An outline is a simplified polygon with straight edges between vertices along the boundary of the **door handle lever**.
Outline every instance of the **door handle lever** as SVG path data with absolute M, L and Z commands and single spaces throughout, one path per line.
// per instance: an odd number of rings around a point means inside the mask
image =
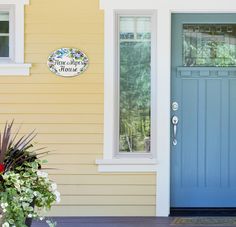
M 172 118 L 173 130 L 173 145 L 176 146 L 177 144 L 177 127 L 179 120 L 177 116 L 173 116 Z

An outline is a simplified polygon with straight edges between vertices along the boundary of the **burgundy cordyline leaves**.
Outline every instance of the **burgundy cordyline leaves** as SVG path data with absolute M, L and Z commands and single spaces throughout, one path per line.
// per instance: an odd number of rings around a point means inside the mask
M 45 148 L 41 148 L 33 150 L 30 149 L 31 148 L 33 147 L 32 141 L 36 136 L 36 135 L 33 130 L 32 132 L 21 137 L 19 137 L 19 129 L 16 133 L 12 133 L 12 128 L 14 121 L 10 123 L 6 122 L 5 127 L 3 133 L 0 133 L 0 167 L 2 168 L 2 172 L 5 172 L 10 170 L 14 170 L 15 167 L 20 166 L 25 162 L 31 162 L 38 158 L 36 156 L 44 154 L 49 152 L 43 152 L 39 154 L 36 154 L 36 152 Z M 30 152 L 29 149 L 31 150 Z

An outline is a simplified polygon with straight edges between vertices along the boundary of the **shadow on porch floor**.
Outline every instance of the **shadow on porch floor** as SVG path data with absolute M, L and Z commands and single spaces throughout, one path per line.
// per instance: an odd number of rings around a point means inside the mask
M 174 218 L 166 218 L 144 217 L 64 217 L 58 218 L 52 218 L 53 220 L 57 222 L 57 227 L 226 227 L 226 226 L 222 225 L 189 225 L 185 224 L 183 225 L 175 224 L 171 224 Z M 32 226 L 33 227 L 44 227 L 49 226 L 45 223 L 37 222 L 34 222 Z M 227 225 L 227 226 L 228 227 L 236 227 L 236 225 Z

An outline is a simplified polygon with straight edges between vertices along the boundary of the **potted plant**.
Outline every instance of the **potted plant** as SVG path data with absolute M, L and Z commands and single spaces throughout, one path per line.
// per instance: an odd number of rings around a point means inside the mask
M 52 204 L 60 201 L 60 194 L 57 190 L 57 185 L 48 178 L 48 174 L 42 170 L 41 166 L 46 162 L 39 159 L 48 152 L 42 152 L 43 148 L 35 149 L 33 142 L 32 142 L 36 135 L 34 132 L 28 134 L 21 137 L 19 137 L 19 130 L 15 135 L 12 131 L 13 122 L 9 123 L 6 123 L 4 131 L 0 136 L 0 212 L 1 216 L 0 221 L 2 227 L 21 227 L 30 226 L 33 218 L 43 220 L 44 218 L 43 213 L 51 208 Z M 47 221 L 50 226 L 54 225 L 49 221 Z

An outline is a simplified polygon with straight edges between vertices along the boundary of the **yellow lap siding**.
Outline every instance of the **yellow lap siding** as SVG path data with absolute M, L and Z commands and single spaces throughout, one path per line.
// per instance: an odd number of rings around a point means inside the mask
M 102 134 L 103 132 L 103 125 L 102 123 L 92 124 L 87 123 L 77 124 L 63 124 L 63 126 L 62 128 L 62 124 L 51 124 L 49 128 L 47 125 L 48 124 L 39 124 L 33 123 L 35 124 L 24 124 L 24 126 L 21 130 L 21 133 L 26 133 L 33 130 L 31 129 L 33 128 L 37 129 L 37 133 L 40 134 Z M 4 123 L 0 123 L 0 127 L 4 127 Z M 15 126 L 18 126 L 20 127 L 21 124 L 19 124 L 15 123 Z M 17 131 L 17 127 L 16 128 L 16 129 L 12 131 Z
M 84 205 L 78 206 L 73 206 L 71 205 L 67 206 L 63 205 L 65 206 L 54 206 L 51 212 L 49 212 L 49 215 L 54 216 L 58 216 L 59 213 L 63 216 L 76 216 L 79 214 L 82 216 L 134 216 L 155 216 L 155 206 L 149 206 L 135 205 L 131 206 L 131 205 L 120 206 L 116 205 L 112 206 L 104 205 L 106 206 L 82 206 Z
M 63 205 L 78 205 L 76 204 L 85 205 L 155 205 L 155 196 L 139 196 L 141 195 L 135 196 L 131 195 L 113 196 L 104 196 L 91 195 L 87 196 L 83 195 L 84 196 L 70 195 L 62 195 L 61 197 L 61 201 L 60 206 Z
M 107 196 L 111 195 L 116 196 L 135 196 L 133 195 L 140 196 L 145 196 L 143 195 L 151 196 L 155 196 L 156 192 L 155 185 L 106 185 L 106 188 L 102 185 L 96 185 L 96 191 L 94 190 L 94 186 L 92 185 L 58 185 L 59 189 L 63 194 L 64 195 L 87 195 L 85 196 L 92 195 L 102 195 Z
M 89 95 L 96 94 L 103 94 L 103 88 L 104 87 L 99 84 L 87 84 L 86 87 L 82 84 L 44 84 L 43 86 L 40 84 L 21 84 L 21 86 L 14 87 L 10 87 L 10 84 L 3 84 L 5 85 L 0 85 L 0 94 L 46 94 L 44 95 L 53 94 L 91 94 Z M 28 99 L 29 95 L 27 98 Z
M 42 113 L 51 114 L 91 114 L 89 113 L 99 114 L 103 113 L 103 105 L 101 104 L 68 104 L 64 103 L 60 104 L 37 104 L 33 103 L 29 104 L 22 103 L 24 104 L 6 104 L 2 103 L 1 106 L 1 113 L 11 113 L 38 114 L 44 114 Z
M 52 115 L 52 114 L 48 113 L 34 114 L 26 113 L 20 114 L 22 113 L 11 113 L 5 114 L 1 112 L 0 113 L 0 123 L 4 123 L 8 120 L 14 118 L 16 124 L 20 124 L 22 123 L 27 124 L 31 124 L 35 125 L 34 127 L 35 129 L 38 124 L 45 124 L 44 126 L 44 130 L 47 130 L 47 128 L 55 124 L 57 124 L 63 128 L 66 123 L 68 127 L 72 124 L 78 124 L 79 128 L 81 125 L 88 124 L 102 124 L 103 122 L 103 113 L 78 114 L 79 113 L 73 114 L 62 114 L 56 113 Z
M 58 0 L 31 0 L 30 5 L 26 6 L 25 25 L 25 61 L 32 64 L 31 75 L 27 77 L 15 76 L 9 76 L 0 77 L 0 127 L 3 128 L 5 121 L 15 119 L 15 128 L 23 124 L 21 132 L 26 133 L 34 129 L 38 132 L 37 141 L 40 146 L 44 146 L 53 151 L 47 158 L 50 162 L 45 165 L 51 178 L 57 182 L 63 199 L 60 204 L 54 206 L 52 210 L 48 215 L 63 216 L 155 216 L 156 178 L 154 173 L 126 173 L 104 174 L 98 172 L 95 160 L 103 156 L 103 95 L 104 91 L 103 82 L 103 74 L 104 70 L 103 63 L 104 32 L 103 23 L 104 16 L 103 11 L 99 10 L 99 0 L 72 0 L 68 1 Z M 46 64 L 49 54 L 60 47 L 73 47 L 81 49 L 88 55 L 90 61 L 88 70 L 79 77 L 69 78 L 61 78 L 50 72 Z
M 47 104 L 65 104 L 95 104 L 103 104 L 103 94 L 64 94 L 57 93 L 55 94 L 30 94 L 32 95 L 26 94 L 17 94 L 17 98 L 15 94 L 1 94 L 0 99 L 0 104 L 6 103 L 11 104 L 15 104 L 19 103 L 24 104 L 22 103 L 28 104 L 32 103 L 36 104 L 40 103 Z
M 88 175 L 75 175 L 80 173 L 74 173 L 76 174 L 70 176 L 66 175 L 57 175 L 55 174 L 50 176 L 59 184 L 80 185 L 86 184 L 87 185 L 103 185 L 103 183 L 105 188 L 106 186 L 107 185 L 155 185 L 155 178 L 152 173 L 152 175 L 145 174 L 143 175 L 139 174 L 133 175 L 135 174 L 108 174 Z M 96 191 L 96 187 L 94 187 L 95 192 Z
M 53 50 L 66 43 L 66 45 L 74 46 L 75 43 L 75 47 L 78 41 L 75 37 L 73 40 L 73 36 L 68 38 L 69 37 L 63 38 L 62 36 L 55 35 L 56 39 L 57 40 L 53 40 L 50 35 L 46 37 L 44 36 L 38 38 L 37 34 L 36 37 L 29 38 L 29 41 L 26 47 L 25 52 L 27 54 L 36 52 L 40 54 L 50 53 Z M 79 47 L 86 51 L 87 54 L 91 53 L 98 54 L 103 54 L 103 46 L 99 45 L 98 45 L 94 42 L 94 35 L 91 35 L 93 39 L 91 37 L 91 42 L 83 41 L 83 46 Z M 44 43 L 39 43 L 40 38 L 42 39 L 46 38 Z M 84 39 L 90 39 L 90 36 L 86 35 Z M 96 36 L 96 39 L 99 39 L 99 36 Z M 59 40 L 60 37 L 62 37 L 63 40 Z M 34 44 L 37 43 L 37 46 Z M 102 38 L 103 40 L 103 36 L 102 34 Z

